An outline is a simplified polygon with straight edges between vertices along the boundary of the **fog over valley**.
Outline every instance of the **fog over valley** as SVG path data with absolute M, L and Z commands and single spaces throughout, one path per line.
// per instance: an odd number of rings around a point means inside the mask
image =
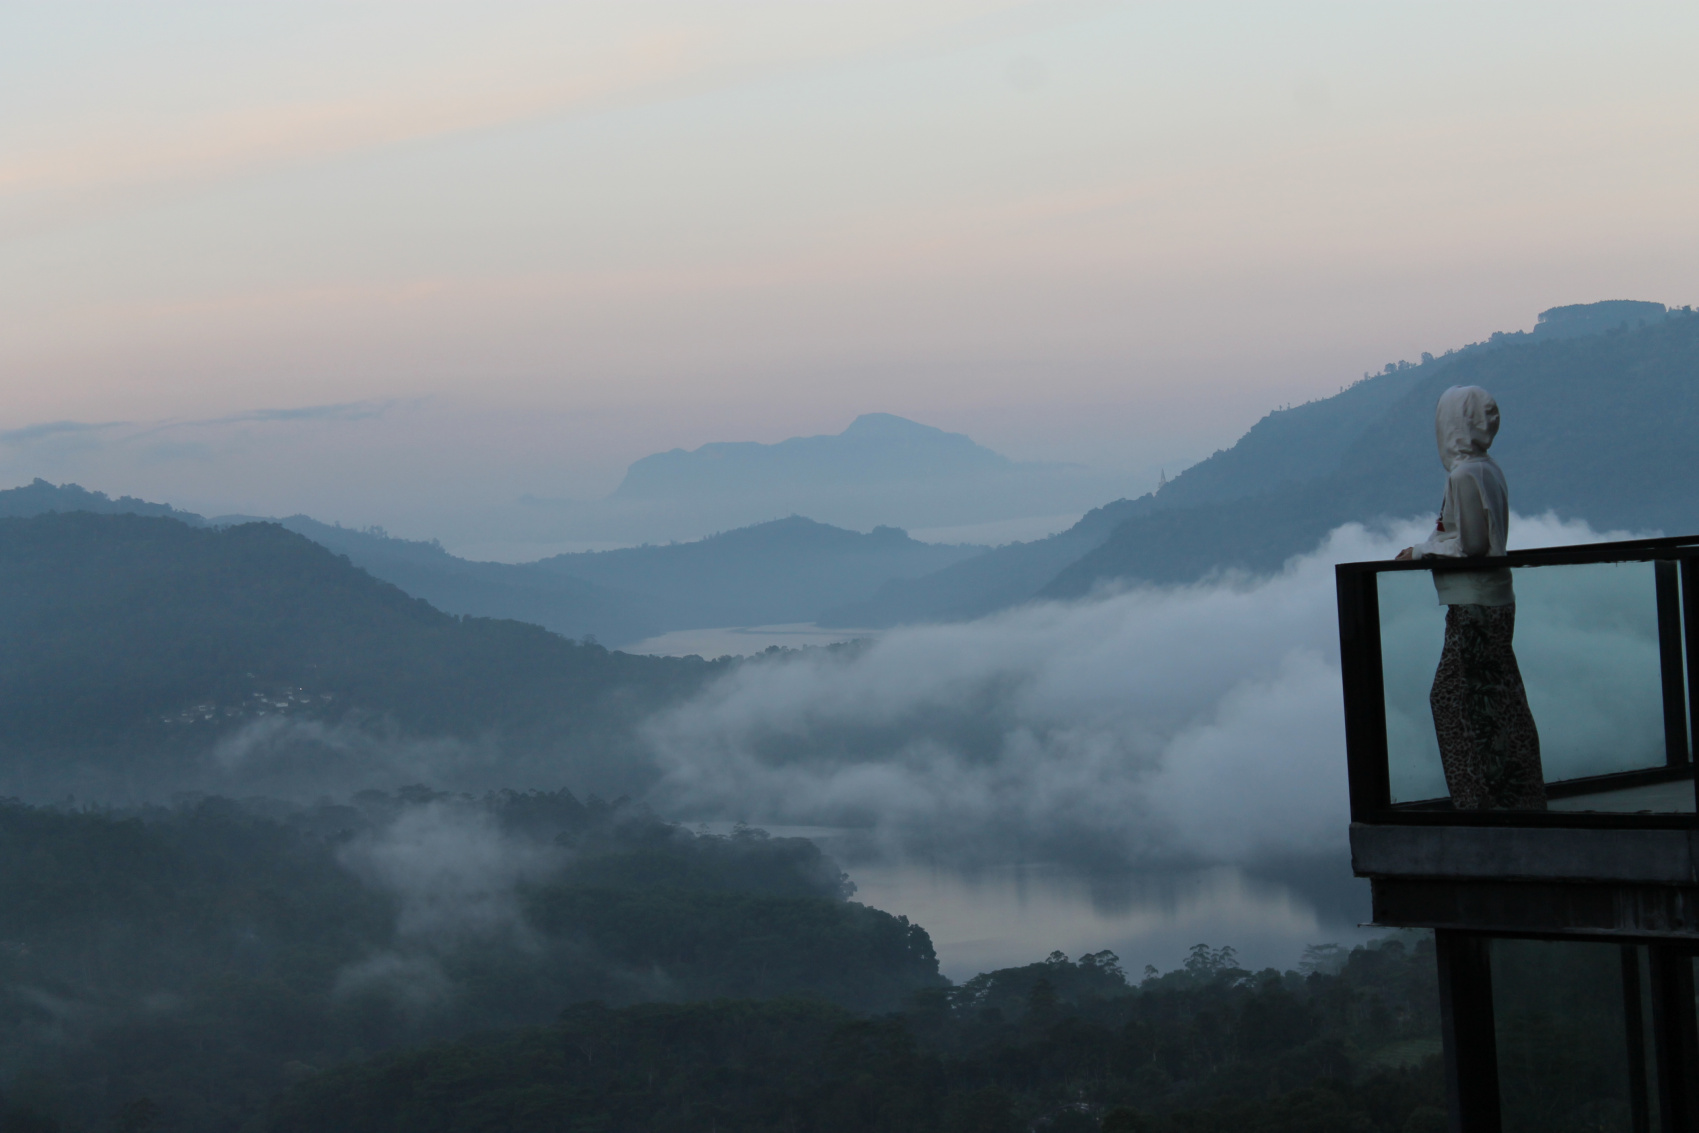
M 1699 692 L 1699 126 L 1698 9 L 1108 3 L 1061 0 L 409 4 L 64 6 L 0 5 L 0 1045 L 0 1133 L 1679 1133 L 1693 1118 L 1693 712 Z
M 1636 401 L 1693 402 L 1699 317 L 1633 304 L 1612 328 L 1581 308 L 1574 333 L 1507 336 L 1367 377 L 1330 399 L 1269 414 L 1236 445 L 1138 497 L 1104 502 L 1058 533 L 994 546 L 922 542 L 890 524 L 861 531 L 793 514 L 694 539 L 504 564 L 463 559 L 437 545 L 298 517 L 213 516 L 40 479 L 0 493 L 0 794 L 0 851 L 29 856 L 0 905 L 14 1017 L 0 1050 L 21 1081 L 76 1082 L 84 1064 L 107 1068 L 106 1106 L 168 1098 L 190 1128 L 221 1128 L 227 1093 L 192 1084 L 174 1051 L 282 1011 L 302 1022 L 224 1056 L 224 1081 L 308 1113 L 354 1104 L 367 1056 L 490 1029 L 616 1025 L 564 1004 L 656 1005 L 801 996 L 835 1012 L 911 1012 L 1026 995 L 1012 1025 L 1025 1027 L 1060 980 L 1078 1005 L 1173 985 L 1202 990 L 1260 967 L 1301 980 L 1381 981 L 1430 963 L 1424 940 L 1368 932 L 1366 892 L 1349 871 L 1334 563 L 1388 558 L 1430 530 L 1409 439 L 1436 388 L 1490 376 L 1504 400 L 1558 437 L 1638 432 L 1577 481 L 1573 447 L 1520 440 L 1518 497 L 1551 509 L 1511 517 L 1513 549 L 1627 538 L 1690 522 L 1689 463 L 1646 466 L 1685 441 L 1681 412 L 1645 420 Z M 1582 617 L 1595 599 L 1524 585 L 1524 667 L 1551 766 L 1589 771 L 1597 728 L 1656 747 L 1655 650 L 1657 610 L 1627 603 L 1605 624 Z M 1389 622 L 1388 728 L 1420 739 L 1426 674 L 1399 667 L 1438 651 L 1427 591 Z M 273 1005 L 226 1018 L 198 970 L 273 981 Z M 1604 365 L 1620 375 L 1616 412 L 1564 392 L 1566 378 Z M 750 645 L 716 657 L 622 651 L 692 635 Z M 1428 1007 L 1412 1006 L 1363 1042 L 1424 1042 Z M 1620 658 L 1621 687 L 1575 688 L 1569 674 L 1601 653 Z M 898 424 L 920 459 L 972 442 Z M 96 1114 L 43 1088 L 26 1111 Z M 174 1027 L 145 1060 L 120 1036 Z M 276 1102 L 267 1121 L 317 1124 Z M 744 491 L 696 477 L 704 498 Z M 1007 466 L 975 455 L 995 487 Z

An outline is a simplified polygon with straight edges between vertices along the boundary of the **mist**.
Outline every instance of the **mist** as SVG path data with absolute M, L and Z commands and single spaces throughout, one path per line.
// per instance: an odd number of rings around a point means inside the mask
M 1256 865 L 1344 852 L 1348 820 L 1333 564 L 1385 558 L 1426 536 L 1429 518 L 1376 525 L 1346 524 L 1270 578 L 1218 575 L 1192 585 L 1105 590 L 1079 602 L 1036 603 L 969 623 L 902 628 L 854 647 L 764 658 L 734 670 L 695 698 L 650 720 L 644 734 L 663 776 L 650 797 L 659 809 L 682 818 L 739 818 L 766 823 L 858 828 L 881 850 L 962 861 L 1060 859 L 1103 864 Z M 1572 544 L 1620 537 L 1550 516 L 1514 519 L 1512 546 Z

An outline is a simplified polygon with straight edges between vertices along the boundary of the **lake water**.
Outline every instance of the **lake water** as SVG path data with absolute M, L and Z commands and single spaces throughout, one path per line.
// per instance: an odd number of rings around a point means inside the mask
M 1154 874 L 1088 874 L 1057 864 L 1019 864 L 972 870 L 914 863 L 867 863 L 846 868 L 858 888 L 854 899 L 889 912 L 905 915 L 929 930 L 945 974 L 958 982 L 983 971 L 1035 962 L 1058 949 L 1073 958 L 1104 949 L 1114 951 L 1134 979 L 1148 963 L 1164 971 L 1180 966 L 1193 944 L 1232 945 L 1245 968 L 1294 968 L 1306 945 L 1334 942 L 1352 946 L 1379 934 L 1357 926 L 1368 917 L 1366 885 L 1346 881 L 1338 893 L 1315 894 L 1283 881 L 1256 877 L 1232 866 Z
M 871 851 L 855 832 L 825 827 L 794 827 L 754 823 L 775 836 L 808 837 L 837 860 L 858 888 L 853 900 L 908 918 L 928 930 L 946 975 L 959 982 L 984 971 L 1036 962 L 1058 949 L 1073 958 L 1106 949 L 1116 952 L 1130 977 L 1137 979 L 1147 963 L 1164 972 L 1180 966 L 1192 945 L 1232 946 L 1246 968 L 1294 968 L 1307 945 L 1327 943 L 1355 945 L 1386 933 L 1358 926 L 1370 917 L 1367 884 L 1350 876 L 1348 856 L 1298 862 L 1254 872 L 1230 865 L 1191 869 L 1086 870 L 1063 863 L 1011 863 L 971 867 L 940 860 L 896 859 Z M 705 829 L 724 834 L 731 824 L 710 823 Z

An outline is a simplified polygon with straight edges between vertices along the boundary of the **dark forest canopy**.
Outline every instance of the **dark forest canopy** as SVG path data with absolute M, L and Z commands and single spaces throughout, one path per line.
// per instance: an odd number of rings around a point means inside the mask
M 1446 1128 L 1432 941 L 1419 936 L 1352 949 L 1312 947 L 1299 971 L 1245 971 L 1229 949 L 1196 945 L 1182 969 L 1129 981 L 1110 952 L 1048 959 L 914 995 L 901 1012 L 870 1018 L 797 1001 L 570 1007 L 550 1026 L 388 1056 L 304 1080 L 269 1107 L 267 1127 L 279 1133 L 332 1127 L 346 1132 L 583 1129 L 663 1131 L 709 1128 L 817 1133 L 886 1130 L 927 1133 L 1439 1133 Z M 1496 941 L 1494 945 L 1505 1128 L 1577 1133 L 1630 1126 L 1617 946 Z
M 850 1010 L 889 1011 L 918 989 L 942 986 L 929 937 L 906 920 L 850 902 L 844 875 L 809 842 L 744 829 L 725 836 L 694 835 L 626 804 L 579 800 L 565 791 L 456 796 L 416 788 L 397 793 L 367 792 L 342 805 L 212 799 L 123 813 L 0 806 L 0 980 L 0 1081 L 9 1094 L 86 1127 L 105 1128 L 110 1115 L 143 1096 L 166 1110 L 170 1130 L 234 1129 L 294 1078 L 389 1048 L 552 1019 L 566 1004 L 803 995 Z
M 1355 950 L 1314 949 L 1300 972 L 1243 971 L 1228 948 L 1196 948 L 1184 969 L 1129 980 L 1111 952 L 1049 959 L 949 986 L 920 927 L 847 900 L 843 875 L 810 843 L 743 829 L 721 837 L 692 834 L 635 808 L 551 791 L 458 796 L 417 788 L 310 806 L 213 798 L 122 813 L 0 806 L 0 855 L 30 868 L 0 871 L 0 1120 L 6 1130 L 218 1130 L 727 1129 L 1094 1130 L 1105 1117 L 1179 1131 L 1255 1129 L 1266 1114 L 1321 1117 L 1323 1124 L 1265 1127 L 1406 1132 L 1440 1106 L 1432 945 L 1419 937 Z M 1592 1058 L 1583 1012 L 1563 1035 L 1558 1068 Z
M 1130 983 L 1107 952 L 989 973 L 959 987 L 920 993 L 899 1013 L 869 1018 L 798 1000 L 637 1006 L 573 1005 L 546 1027 L 371 1060 L 304 1081 L 270 1107 L 266 1127 L 279 1133 L 332 1128 L 358 1133 L 398 1130 L 690 1130 L 989 1133 L 1149 1130 L 1161 1133 L 1413 1133 L 1444 1129 L 1431 946 L 1392 942 L 1352 952 L 1338 971 L 1250 973 L 1237 967 L 1230 950 L 1198 946 L 1186 968 Z

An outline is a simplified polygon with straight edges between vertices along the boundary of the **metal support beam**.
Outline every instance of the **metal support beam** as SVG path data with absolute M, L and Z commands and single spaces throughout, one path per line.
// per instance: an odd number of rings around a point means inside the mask
M 1673 766 L 1689 763 L 1686 677 L 1684 659 L 1680 586 L 1677 561 L 1661 560 L 1654 563 L 1656 604 L 1659 635 L 1662 696 L 1665 730 L 1666 764 Z
M 1699 562 L 1685 557 L 1680 563 L 1680 597 L 1687 682 L 1687 701 L 1695 708 L 1688 716 L 1690 743 L 1690 752 L 1699 754 Z M 1699 778 L 1695 782 L 1696 799 L 1699 799 Z
M 1695 1014 L 1693 962 L 1690 954 L 1671 945 L 1652 944 L 1648 947 L 1654 1035 L 1656 1039 L 1661 1133 L 1699 1133 L 1699 1027 Z
M 1638 945 L 1623 945 L 1620 950 L 1628 1068 L 1631 1129 L 1632 1133 L 1651 1133 L 1644 1016 L 1642 1005 L 1641 969 Z
M 1447 1092 L 1450 1133 L 1501 1133 L 1497 1053 L 1488 937 L 1442 929 L 1435 934 L 1440 996 L 1444 1064 Z

